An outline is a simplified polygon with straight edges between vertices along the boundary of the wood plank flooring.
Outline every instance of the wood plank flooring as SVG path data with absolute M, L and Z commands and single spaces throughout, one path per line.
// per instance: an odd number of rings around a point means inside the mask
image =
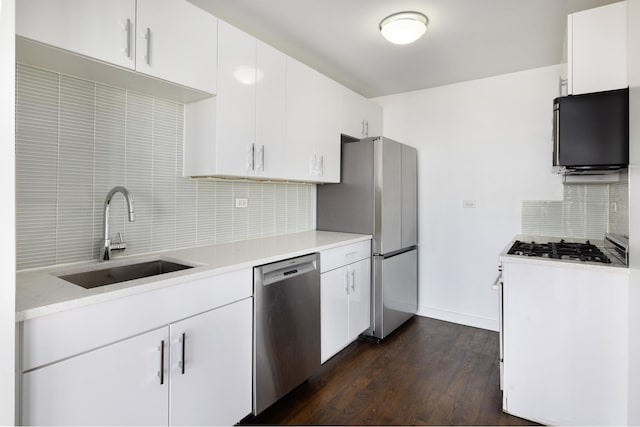
M 380 344 L 364 340 L 357 341 L 325 363 L 318 373 L 258 416 L 244 420 L 244 424 L 341 425 L 536 425 L 528 421 L 501 412 L 501 392 L 499 388 L 498 333 L 421 317 L 414 317 Z

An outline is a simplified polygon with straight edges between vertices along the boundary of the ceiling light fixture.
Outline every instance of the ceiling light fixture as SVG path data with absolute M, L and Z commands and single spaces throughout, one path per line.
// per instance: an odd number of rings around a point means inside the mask
M 424 33 L 429 22 L 427 16 L 418 12 L 412 12 L 406 11 L 393 14 L 383 19 L 379 24 L 379 28 L 383 36 L 392 43 L 397 44 L 408 44 L 413 42 L 420 38 Z

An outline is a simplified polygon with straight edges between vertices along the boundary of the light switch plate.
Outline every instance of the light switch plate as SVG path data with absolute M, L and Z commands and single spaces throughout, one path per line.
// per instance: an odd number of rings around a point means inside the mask
M 235 207 L 238 208 L 247 208 L 248 206 L 248 199 L 246 198 L 236 198 L 235 201 Z
M 474 200 L 463 200 L 463 208 L 475 208 L 476 206 L 476 201 Z

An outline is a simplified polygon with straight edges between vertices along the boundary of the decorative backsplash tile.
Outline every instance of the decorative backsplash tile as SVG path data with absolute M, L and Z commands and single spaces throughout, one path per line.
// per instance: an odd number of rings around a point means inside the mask
M 626 172 L 621 172 L 620 182 L 613 184 L 564 184 L 563 201 L 523 201 L 522 208 L 522 234 L 560 237 L 602 239 L 607 232 L 619 234 L 628 236 L 628 181 Z
M 104 197 L 116 185 L 125 185 L 135 198 L 136 222 L 127 222 L 125 199 L 118 194 L 112 200 L 110 224 L 113 238 L 121 231 L 127 243 L 127 254 L 138 254 L 161 250 L 226 242 L 314 229 L 315 201 L 315 185 L 291 183 L 272 183 L 190 180 L 182 177 L 184 108 L 181 104 L 24 65 L 18 63 L 16 89 L 16 164 L 17 268 L 22 269 L 98 258 L 99 243 L 102 238 Z M 235 198 L 248 198 L 248 208 L 235 208 Z

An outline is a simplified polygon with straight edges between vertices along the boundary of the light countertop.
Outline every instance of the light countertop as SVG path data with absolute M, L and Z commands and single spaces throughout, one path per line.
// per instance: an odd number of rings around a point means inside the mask
M 179 284 L 206 277 L 260 265 L 276 261 L 371 239 L 371 235 L 318 231 L 311 231 L 208 246 L 167 251 L 137 256 L 122 256 L 106 263 L 93 261 L 19 271 L 16 276 L 16 321 L 18 322 L 54 313 Z M 57 277 L 78 272 L 146 261 L 156 259 L 175 261 L 195 267 L 190 269 L 108 285 L 90 289 L 85 289 Z
M 604 240 L 579 238 L 565 238 L 544 236 L 522 235 L 516 235 L 512 241 L 508 243 L 504 250 L 500 253 L 500 261 L 529 263 L 559 267 L 603 271 L 609 271 L 624 274 L 629 274 L 629 268 L 612 255 L 606 246 Z M 588 240 L 604 252 L 609 257 L 612 262 L 609 264 L 594 262 L 586 262 L 574 260 L 570 260 L 514 255 L 506 254 L 516 240 L 527 242 L 535 241 L 536 243 L 559 242 L 563 240 L 570 243 L 583 243 Z

